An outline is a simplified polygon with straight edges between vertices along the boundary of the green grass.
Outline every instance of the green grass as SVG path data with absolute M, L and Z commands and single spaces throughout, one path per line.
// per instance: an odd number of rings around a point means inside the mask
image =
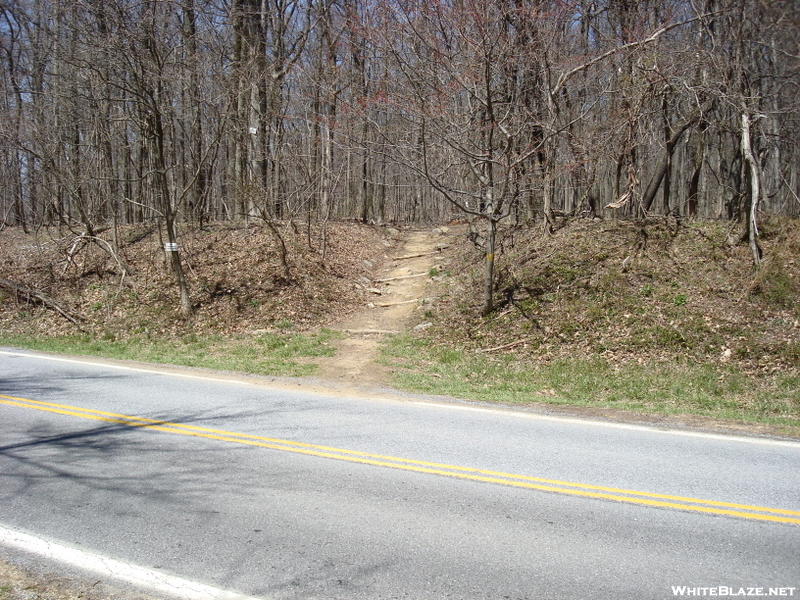
M 408 390 L 485 401 L 515 404 L 534 403 L 560 404 L 587 407 L 607 407 L 639 412 L 666 414 L 694 414 L 717 418 L 777 425 L 800 432 L 800 380 L 796 377 L 778 374 L 751 378 L 733 366 L 696 363 L 692 361 L 615 365 L 599 357 L 576 360 L 561 360 L 543 364 L 525 362 L 508 357 L 465 352 L 435 345 L 424 339 L 401 335 L 392 337 L 383 347 L 381 361 L 395 370 L 395 385 Z
M 158 338 L 136 337 L 116 341 L 113 336 L 102 336 L 98 339 L 87 335 L 56 337 L 29 337 L 0 335 L 0 345 L 66 354 L 96 356 L 117 359 L 186 366 L 277 376 L 304 376 L 313 374 L 317 365 L 304 359 L 333 355 L 335 350 L 331 343 L 339 334 L 328 330 L 313 334 L 288 333 L 278 334 L 267 333 L 256 336 L 240 336 L 230 337 L 189 334 L 179 338 Z

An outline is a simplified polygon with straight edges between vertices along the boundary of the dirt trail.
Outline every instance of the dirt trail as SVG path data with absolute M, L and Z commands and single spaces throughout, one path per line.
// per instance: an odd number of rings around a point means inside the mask
M 386 335 L 403 331 L 408 328 L 411 314 L 424 302 L 426 285 L 431 281 L 431 269 L 440 269 L 447 260 L 442 251 L 450 244 L 453 233 L 451 229 L 443 227 L 431 230 L 410 231 L 405 234 L 405 240 L 393 254 L 388 267 L 375 274 L 370 287 L 372 299 L 362 310 L 342 321 L 330 325 L 329 329 L 343 332 L 344 336 L 337 344 L 337 351 L 335 356 L 315 361 L 319 364 L 318 376 L 323 379 L 350 385 L 371 387 L 387 382 L 387 370 L 376 362 L 380 340 Z

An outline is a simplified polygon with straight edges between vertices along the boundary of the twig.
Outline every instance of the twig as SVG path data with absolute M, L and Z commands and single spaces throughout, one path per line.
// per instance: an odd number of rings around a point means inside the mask
M 495 347 L 486 349 L 482 349 L 479 351 L 487 353 L 501 350 L 506 349 L 520 345 L 530 340 L 530 336 L 519 340 Z
M 377 283 L 382 283 L 412 278 L 424 276 L 428 276 L 428 273 L 418 273 L 416 274 L 408 275 L 374 280 Z
M 428 256 L 436 254 L 433 252 L 425 252 L 427 253 L 422 253 L 393 257 L 393 260 L 402 260 L 414 258 Z
M 414 299 L 412 300 L 404 301 L 393 303 L 375 303 L 375 306 L 380 307 L 389 307 L 406 304 L 415 303 L 419 301 L 418 299 Z

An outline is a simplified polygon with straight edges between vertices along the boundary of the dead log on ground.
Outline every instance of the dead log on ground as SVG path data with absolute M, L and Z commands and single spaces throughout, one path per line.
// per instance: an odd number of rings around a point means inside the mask
M 41 304 L 60 314 L 75 325 L 82 330 L 81 323 L 86 321 L 86 318 L 81 315 L 63 307 L 58 303 L 39 291 L 16 284 L 13 282 L 0 278 L 0 288 L 6 289 L 16 294 L 17 298 L 36 303 Z

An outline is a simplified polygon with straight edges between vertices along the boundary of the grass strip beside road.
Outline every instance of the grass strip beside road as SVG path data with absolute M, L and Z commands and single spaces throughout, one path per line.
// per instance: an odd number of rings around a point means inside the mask
M 399 335 L 388 338 L 382 350 L 381 362 L 394 371 L 394 385 L 407 390 L 473 400 L 511 404 L 542 403 L 593 408 L 614 408 L 633 412 L 669 415 L 693 415 L 774 426 L 784 435 L 800 437 L 800 376 L 780 372 L 748 374 L 731 365 L 698 363 L 692 361 L 613 364 L 599 356 L 576 359 L 562 359 L 545 362 L 522 361 L 512 356 L 496 356 L 468 352 L 433 343 L 425 338 L 408 335 Z
M 163 432 L 247 445 L 369 465 L 517 487 L 563 494 L 657 507 L 800 525 L 800 511 L 691 498 L 555 480 L 383 455 L 249 434 L 245 434 L 172 422 L 9 396 L 0 395 L 0 404 L 22 408 L 44 411 L 62 415 L 94 420 Z
M 119 340 L 113 339 L 98 339 L 88 335 L 77 335 L 57 337 L 33 337 L 0 335 L 0 346 L 14 347 L 65 354 L 91 356 L 230 371 L 261 375 L 284 376 L 307 376 L 313 374 L 317 366 L 312 359 L 317 357 L 334 355 L 335 350 L 331 342 L 339 336 L 338 332 L 324 329 L 317 333 L 303 334 L 295 332 L 275 333 L 266 332 L 247 336 L 198 335 L 190 334 L 172 338 L 134 337 Z

